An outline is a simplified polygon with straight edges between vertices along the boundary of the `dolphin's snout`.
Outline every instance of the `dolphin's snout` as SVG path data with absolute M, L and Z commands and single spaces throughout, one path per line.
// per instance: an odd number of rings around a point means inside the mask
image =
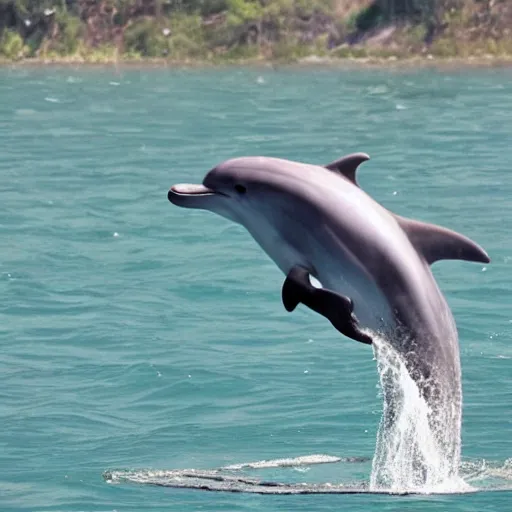
M 194 208 L 207 209 L 212 200 L 223 194 L 215 192 L 215 191 L 201 184 L 193 184 L 184 183 L 173 185 L 168 191 L 167 198 L 173 205 L 189 208 Z
M 215 193 L 215 191 L 201 184 L 196 184 L 183 183 L 179 184 L 175 184 L 170 188 L 169 193 L 189 196 L 188 195 L 194 196 L 201 195 L 210 195 Z

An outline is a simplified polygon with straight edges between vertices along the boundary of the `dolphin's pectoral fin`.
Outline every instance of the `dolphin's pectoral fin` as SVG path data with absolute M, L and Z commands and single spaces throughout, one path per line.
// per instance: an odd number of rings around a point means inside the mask
M 369 336 L 362 332 L 359 326 L 359 322 L 353 312 L 353 304 L 351 299 L 335 292 L 321 288 L 316 288 L 310 283 L 308 271 L 302 267 L 296 265 L 289 273 L 282 287 L 282 301 L 287 311 L 291 312 L 301 303 L 328 319 L 337 330 L 346 336 L 366 344 L 371 344 L 372 340 Z
M 489 263 L 490 259 L 484 249 L 468 238 L 461 234 L 443 227 L 414 220 L 394 215 L 399 224 L 404 231 L 415 248 L 425 259 L 430 264 L 442 259 L 462 260 L 485 263 Z
M 310 294 L 309 286 L 312 286 L 309 281 L 308 272 L 303 268 L 295 266 L 289 273 L 283 284 L 282 291 L 282 301 L 285 308 L 288 312 L 293 312 L 299 303 L 303 302 L 305 296 Z
M 356 179 L 356 171 L 360 164 L 370 159 L 369 155 L 365 153 L 353 153 L 339 159 L 325 166 L 327 169 L 338 172 L 350 181 L 355 185 L 358 186 Z

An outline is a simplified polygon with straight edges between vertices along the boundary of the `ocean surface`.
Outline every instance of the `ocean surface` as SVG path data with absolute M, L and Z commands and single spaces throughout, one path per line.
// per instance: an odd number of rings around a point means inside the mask
M 512 499 L 512 444 L 512 70 L 372 70 L 311 68 L 179 70 L 175 69 L 11 68 L 0 68 L 0 511 L 320 511 L 506 511 Z M 369 479 L 382 406 L 373 349 L 340 336 L 325 319 L 301 307 L 289 315 L 281 304 L 282 274 L 243 229 L 210 213 L 177 208 L 167 201 L 167 189 L 176 182 L 199 182 L 212 166 L 232 156 L 268 155 L 323 165 L 354 150 L 367 152 L 373 158 L 358 171 L 361 187 L 393 212 L 456 229 L 481 244 L 493 259 L 490 265 L 457 261 L 437 262 L 432 269 L 453 311 L 459 330 L 463 381 L 462 476 L 478 492 L 419 496 L 359 495 L 267 495 L 213 492 L 165 487 L 175 469 L 207 470 L 256 461 L 327 455 L 337 459 L 302 459 L 232 469 L 230 475 L 290 483 L 327 483 L 365 486 Z

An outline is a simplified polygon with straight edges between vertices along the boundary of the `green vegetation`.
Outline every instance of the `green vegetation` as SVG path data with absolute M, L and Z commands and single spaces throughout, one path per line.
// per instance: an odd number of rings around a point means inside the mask
M 6 29 L 2 31 L 0 39 L 0 55 L 12 60 L 16 60 L 21 58 L 24 56 L 26 47 L 25 47 L 23 39 L 16 31 L 10 29 Z
M 0 60 L 15 60 L 94 62 L 110 62 L 120 60 L 162 59 L 173 62 L 210 61 L 216 63 L 220 62 L 258 60 L 294 61 L 310 56 L 333 58 L 404 58 L 414 56 L 447 57 L 512 56 L 512 0 L 0 0 Z

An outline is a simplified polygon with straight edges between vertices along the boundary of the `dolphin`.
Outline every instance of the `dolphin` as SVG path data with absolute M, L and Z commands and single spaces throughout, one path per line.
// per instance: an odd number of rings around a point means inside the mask
M 339 332 L 362 343 L 371 344 L 376 335 L 385 338 L 403 358 L 407 370 L 430 409 L 429 422 L 439 447 L 452 462 L 449 473 L 456 474 L 460 458 L 461 390 L 460 362 L 457 331 L 452 314 L 429 267 L 436 261 L 450 259 L 487 263 L 491 261 L 484 249 L 465 236 L 446 228 L 393 214 L 362 190 L 356 179 L 357 168 L 370 157 L 364 153 L 354 153 L 323 166 L 261 156 L 234 158 L 221 163 L 207 173 L 201 185 L 174 184 L 168 192 L 168 200 L 176 206 L 208 210 L 243 226 L 286 276 L 282 289 L 282 302 L 289 312 L 301 303 L 327 318 Z M 312 286 L 311 277 L 315 278 L 321 286 Z M 394 421 L 394 414 L 390 408 L 388 421 Z

